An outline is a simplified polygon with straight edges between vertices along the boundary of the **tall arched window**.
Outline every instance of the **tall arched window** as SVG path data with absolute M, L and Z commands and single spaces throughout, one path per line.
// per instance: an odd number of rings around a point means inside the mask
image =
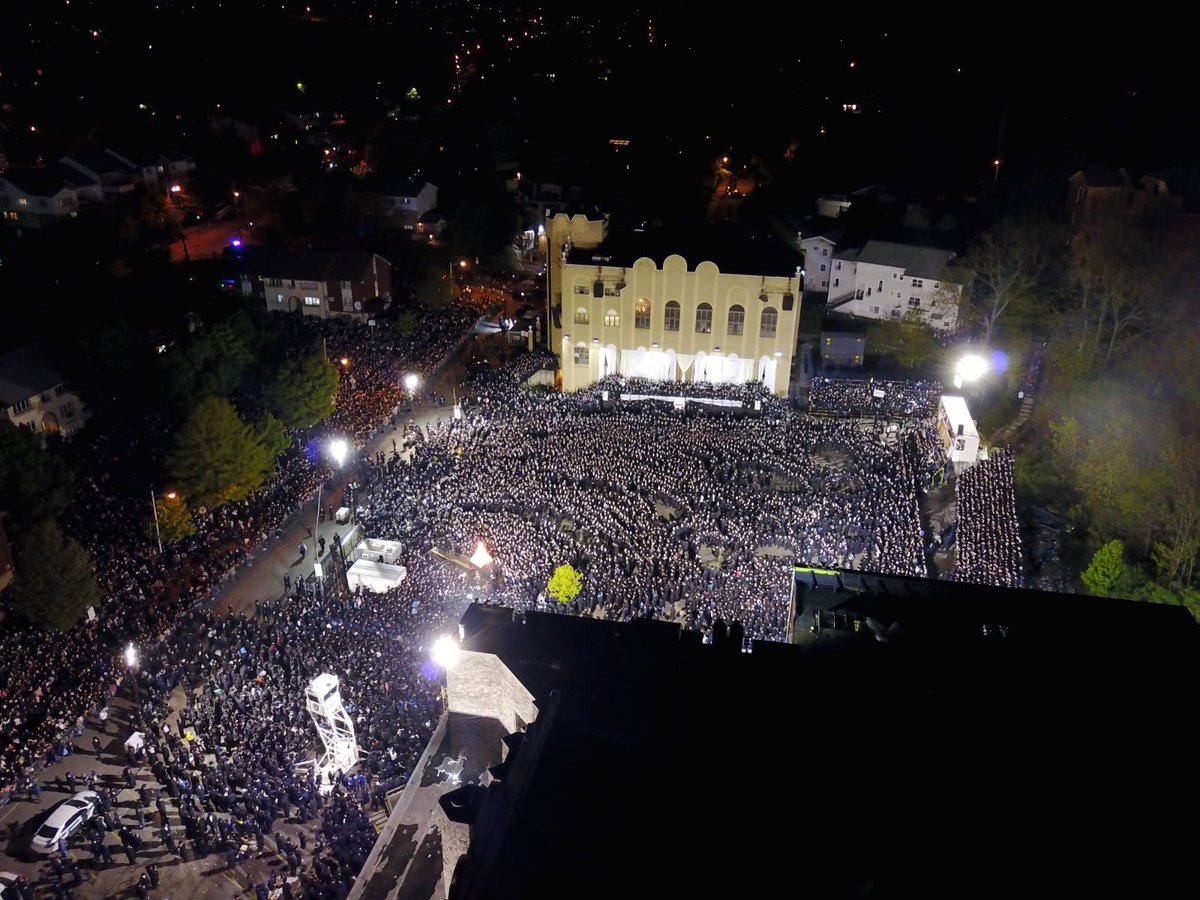
M 620 317 L 618 311 L 610 308 L 607 312 L 604 318 L 604 325 L 607 327 L 619 327 L 620 323 Z
M 680 332 L 681 312 L 680 304 L 677 301 L 671 300 L 666 303 L 664 311 L 664 331 L 669 332 Z
M 589 310 L 584 307 L 578 307 L 574 316 L 574 322 L 577 324 L 589 324 L 590 322 Z
M 760 325 L 760 337 L 765 338 L 775 338 L 777 329 L 778 314 L 777 310 L 772 307 L 767 307 L 762 310 Z
M 697 308 L 696 314 L 695 327 L 696 333 L 709 334 L 712 329 L 712 315 L 713 313 L 711 305 L 707 303 L 701 303 Z
M 651 304 L 649 300 L 645 298 L 639 298 L 635 304 L 635 321 L 634 325 L 635 329 L 650 329 L 651 308 Z
M 729 311 L 727 329 L 727 334 L 731 336 L 739 336 L 743 334 L 744 330 L 744 318 L 745 314 L 744 309 L 741 305 L 733 305 Z

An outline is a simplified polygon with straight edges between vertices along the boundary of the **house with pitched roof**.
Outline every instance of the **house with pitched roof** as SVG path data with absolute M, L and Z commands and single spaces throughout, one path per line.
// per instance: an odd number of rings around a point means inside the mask
M 956 328 L 962 292 L 970 277 L 952 264 L 957 255 L 951 250 L 874 240 L 870 240 L 860 247 L 843 248 L 831 257 L 827 310 L 870 319 L 898 319 L 915 310 L 930 327 L 945 332 L 953 332 Z
M 391 306 L 391 264 L 378 254 L 359 251 L 280 250 L 272 251 L 256 246 L 244 247 L 236 256 L 240 270 L 240 284 L 243 295 L 261 297 L 269 311 L 294 312 L 321 318 L 344 316 L 367 322 Z
M 78 431 L 86 421 L 87 413 L 81 398 L 73 391 L 59 372 L 42 354 L 30 347 L 20 347 L 0 356 L 0 401 L 10 421 L 43 437 L 47 434 L 56 434 L 66 437 Z

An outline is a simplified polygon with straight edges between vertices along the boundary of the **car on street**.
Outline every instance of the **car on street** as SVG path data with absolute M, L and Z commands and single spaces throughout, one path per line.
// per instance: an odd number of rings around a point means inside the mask
M 55 805 L 31 839 L 31 849 L 37 853 L 46 854 L 54 853 L 60 842 L 68 839 L 81 825 L 95 815 L 100 806 L 100 795 L 94 791 L 86 790 L 79 792 Z
M 0 900 L 20 900 L 21 896 L 17 886 L 19 876 L 15 873 L 7 871 L 0 871 Z

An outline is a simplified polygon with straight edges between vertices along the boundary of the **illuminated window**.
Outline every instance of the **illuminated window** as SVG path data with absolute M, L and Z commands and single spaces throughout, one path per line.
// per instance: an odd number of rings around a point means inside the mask
M 741 305 L 735 305 L 730 308 L 728 317 L 727 330 L 727 334 L 731 336 L 739 336 L 743 334 L 744 330 L 744 318 L 745 314 L 744 309 Z
M 680 332 L 681 313 L 680 304 L 676 301 L 667 301 L 664 312 L 664 331 L 671 332 Z
M 574 365 L 585 366 L 589 364 L 590 358 L 589 348 L 585 346 L 578 346 L 574 348 Z
M 712 315 L 713 313 L 711 305 L 707 303 L 702 303 L 697 307 L 695 323 L 695 333 L 710 334 L 712 329 Z
M 590 323 L 590 315 L 587 309 L 582 307 L 577 309 L 574 315 L 574 322 L 577 324 L 583 324 L 585 325 Z
M 585 284 L 576 284 L 573 290 L 574 294 L 579 295 L 588 295 L 590 292 L 590 287 Z
M 762 312 L 760 322 L 760 337 L 765 338 L 775 338 L 777 329 L 778 313 L 773 307 L 766 307 Z
M 616 310 L 609 309 L 605 315 L 604 320 L 604 325 L 607 327 L 619 327 L 620 323 L 620 317 Z
M 320 297 L 310 296 L 304 296 L 304 305 L 313 307 L 320 306 L 321 302 Z
M 649 300 L 645 298 L 640 298 L 635 305 L 635 329 L 645 330 L 650 328 L 651 308 L 651 304 Z
M 18 198 L 18 205 L 24 206 L 28 206 L 28 199 L 24 197 L 20 197 L 22 198 Z

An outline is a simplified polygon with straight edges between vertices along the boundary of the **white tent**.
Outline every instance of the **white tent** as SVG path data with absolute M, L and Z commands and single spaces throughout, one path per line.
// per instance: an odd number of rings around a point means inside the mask
M 399 585 L 406 576 L 407 571 L 404 566 L 387 564 L 364 559 L 360 559 L 352 564 L 347 573 L 347 578 L 350 588 L 355 589 L 360 585 L 375 593 L 386 591 Z

